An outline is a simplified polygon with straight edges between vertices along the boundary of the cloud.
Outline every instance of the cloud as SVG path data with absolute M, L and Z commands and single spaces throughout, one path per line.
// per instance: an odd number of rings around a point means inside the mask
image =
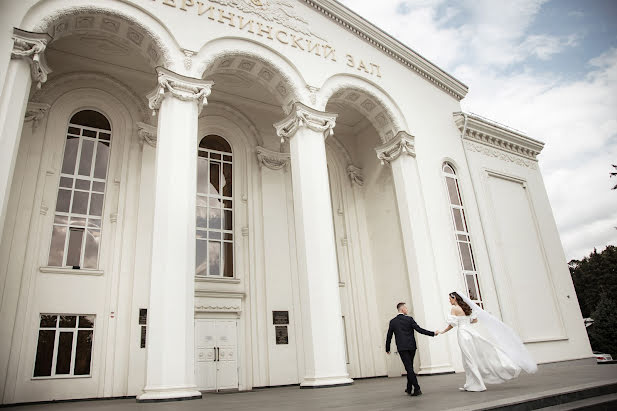
M 582 46 L 582 36 L 574 32 L 559 36 L 530 31 L 546 0 L 522 0 L 507 2 L 497 2 L 490 0 L 465 0 L 457 2 L 435 1 L 405 1 L 385 0 L 378 2 L 340 0 L 345 4 L 424 56 L 442 67 L 470 86 L 469 94 L 462 102 L 463 108 L 521 130 L 547 143 L 539 159 L 542 173 L 567 258 L 581 258 L 595 247 L 600 249 L 609 243 L 617 244 L 617 190 L 609 190 L 616 182 L 609 179 L 610 165 L 617 162 L 617 50 L 611 48 L 587 63 L 587 75 L 571 80 L 560 74 L 560 66 L 551 65 L 552 58 L 570 49 Z M 539 60 L 544 62 L 542 71 L 535 63 Z

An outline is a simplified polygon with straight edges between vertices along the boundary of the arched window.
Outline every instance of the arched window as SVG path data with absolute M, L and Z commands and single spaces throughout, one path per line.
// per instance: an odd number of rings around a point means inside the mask
M 111 126 L 107 118 L 97 111 L 84 110 L 75 114 L 69 121 L 58 190 L 51 243 L 48 262 L 48 266 L 93 269 L 98 269 L 99 250 L 101 236 L 103 209 L 107 172 L 110 154 L 111 134 Z
M 481 294 L 478 279 L 477 269 L 466 218 L 463 202 L 460 192 L 458 178 L 453 166 L 445 162 L 442 168 L 448 193 L 456 241 L 459 254 L 462 271 L 469 298 L 481 306 L 483 306 Z
M 233 219 L 232 176 L 232 152 L 230 144 L 220 136 L 208 135 L 200 141 L 198 151 L 196 228 L 196 276 L 225 277 L 234 277 L 233 250 Z

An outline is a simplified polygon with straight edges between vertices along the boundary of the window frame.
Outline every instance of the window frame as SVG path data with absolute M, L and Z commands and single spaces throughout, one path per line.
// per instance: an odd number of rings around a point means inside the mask
M 95 336 L 97 314 L 51 313 L 43 312 L 38 314 L 38 321 L 36 329 L 35 340 L 36 341 L 31 375 L 30 380 L 49 380 L 68 379 L 93 378 L 94 358 L 95 344 L 96 334 Z M 47 376 L 35 376 L 36 366 L 36 360 L 38 349 L 39 334 L 41 330 L 55 330 L 51 369 L 51 375 Z M 90 369 L 88 374 L 83 374 L 75 375 L 75 361 L 77 346 L 77 336 L 79 330 L 92 330 L 92 339 L 90 351 Z M 57 365 L 58 347 L 58 342 L 61 332 L 68 332 L 71 331 L 73 335 L 71 351 L 71 357 L 69 365 L 70 374 L 55 374 Z M 76 326 L 73 328 L 60 327 L 60 316 L 76 316 Z M 47 327 L 41 327 L 41 317 L 45 315 L 51 315 L 56 316 L 56 324 L 55 328 Z M 79 316 L 94 316 L 92 328 L 79 328 Z

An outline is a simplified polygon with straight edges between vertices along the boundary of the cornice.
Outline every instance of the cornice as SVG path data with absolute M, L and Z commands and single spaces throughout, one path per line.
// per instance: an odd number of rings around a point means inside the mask
M 537 161 L 537 156 L 544 147 L 544 143 L 529 137 L 517 131 L 477 115 L 458 112 L 453 113 L 456 126 L 463 133 L 462 138 L 468 141 L 481 144 L 514 155 L 530 160 Z
M 391 163 L 402 155 L 407 155 L 415 157 L 415 137 L 403 131 L 399 131 L 393 139 L 386 143 L 375 148 L 378 158 L 381 162 L 382 165 Z
M 296 102 L 291 105 L 290 114 L 284 119 L 274 124 L 278 136 L 281 137 L 281 143 L 294 136 L 297 130 L 301 127 L 305 126 L 313 131 L 323 133 L 325 139 L 332 134 L 336 123 L 337 114 L 322 112 L 309 107 L 299 102 Z
M 214 82 L 185 76 L 176 73 L 162 67 L 156 67 L 158 78 L 158 85 L 153 91 L 149 93 L 147 97 L 150 109 L 152 109 L 154 115 L 167 93 L 178 99 L 185 101 L 197 101 L 201 110 L 207 103 L 207 98 L 211 92 L 211 88 Z
M 44 52 L 48 43 L 53 39 L 48 33 L 36 33 L 14 28 L 12 36 L 13 46 L 11 53 L 11 59 L 22 59 L 27 61 L 30 65 L 32 81 L 36 83 L 39 90 L 42 83 L 46 82 L 48 74 L 52 71 L 46 62 Z
M 264 166 L 272 170 L 277 170 L 286 169 L 290 163 L 290 153 L 285 153 L 277 152 L 269 150 L 263 147 L 257 146 L 256 151 L 257 159 L 261 168 Z
M 320 12 L 330 19 L 404 65 L 458 100 L 464 98 L 468 91 L 468 87 L 463 83 L 440 68 L 416 52 L 334 0 L 301 0 L 309 6 Z

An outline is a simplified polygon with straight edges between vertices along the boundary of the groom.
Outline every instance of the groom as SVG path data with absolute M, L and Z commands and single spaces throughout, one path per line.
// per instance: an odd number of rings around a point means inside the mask
M 390 321 L 386 341 L 386 353 L 390 355 L 390 344 L 393 333 L 396 338 L 396 343 L 399 355 L 407 373 L 407 384 L 406 393 L 413 396 L 418 396 L 422 394 L 420 387 L 413 369 L 413 362 L 416 350 L 416 343 L 414 334 L 414 330 L 426 335 L 435 337 L 434 336 L 440 333 L 426 330 L 420 327 L 411 316 L 407 316 L 408 312 L 407 306 L 403 301 L 397 304 L 398 315 Z M 412 387 L 414 388 L 413 394 Z

